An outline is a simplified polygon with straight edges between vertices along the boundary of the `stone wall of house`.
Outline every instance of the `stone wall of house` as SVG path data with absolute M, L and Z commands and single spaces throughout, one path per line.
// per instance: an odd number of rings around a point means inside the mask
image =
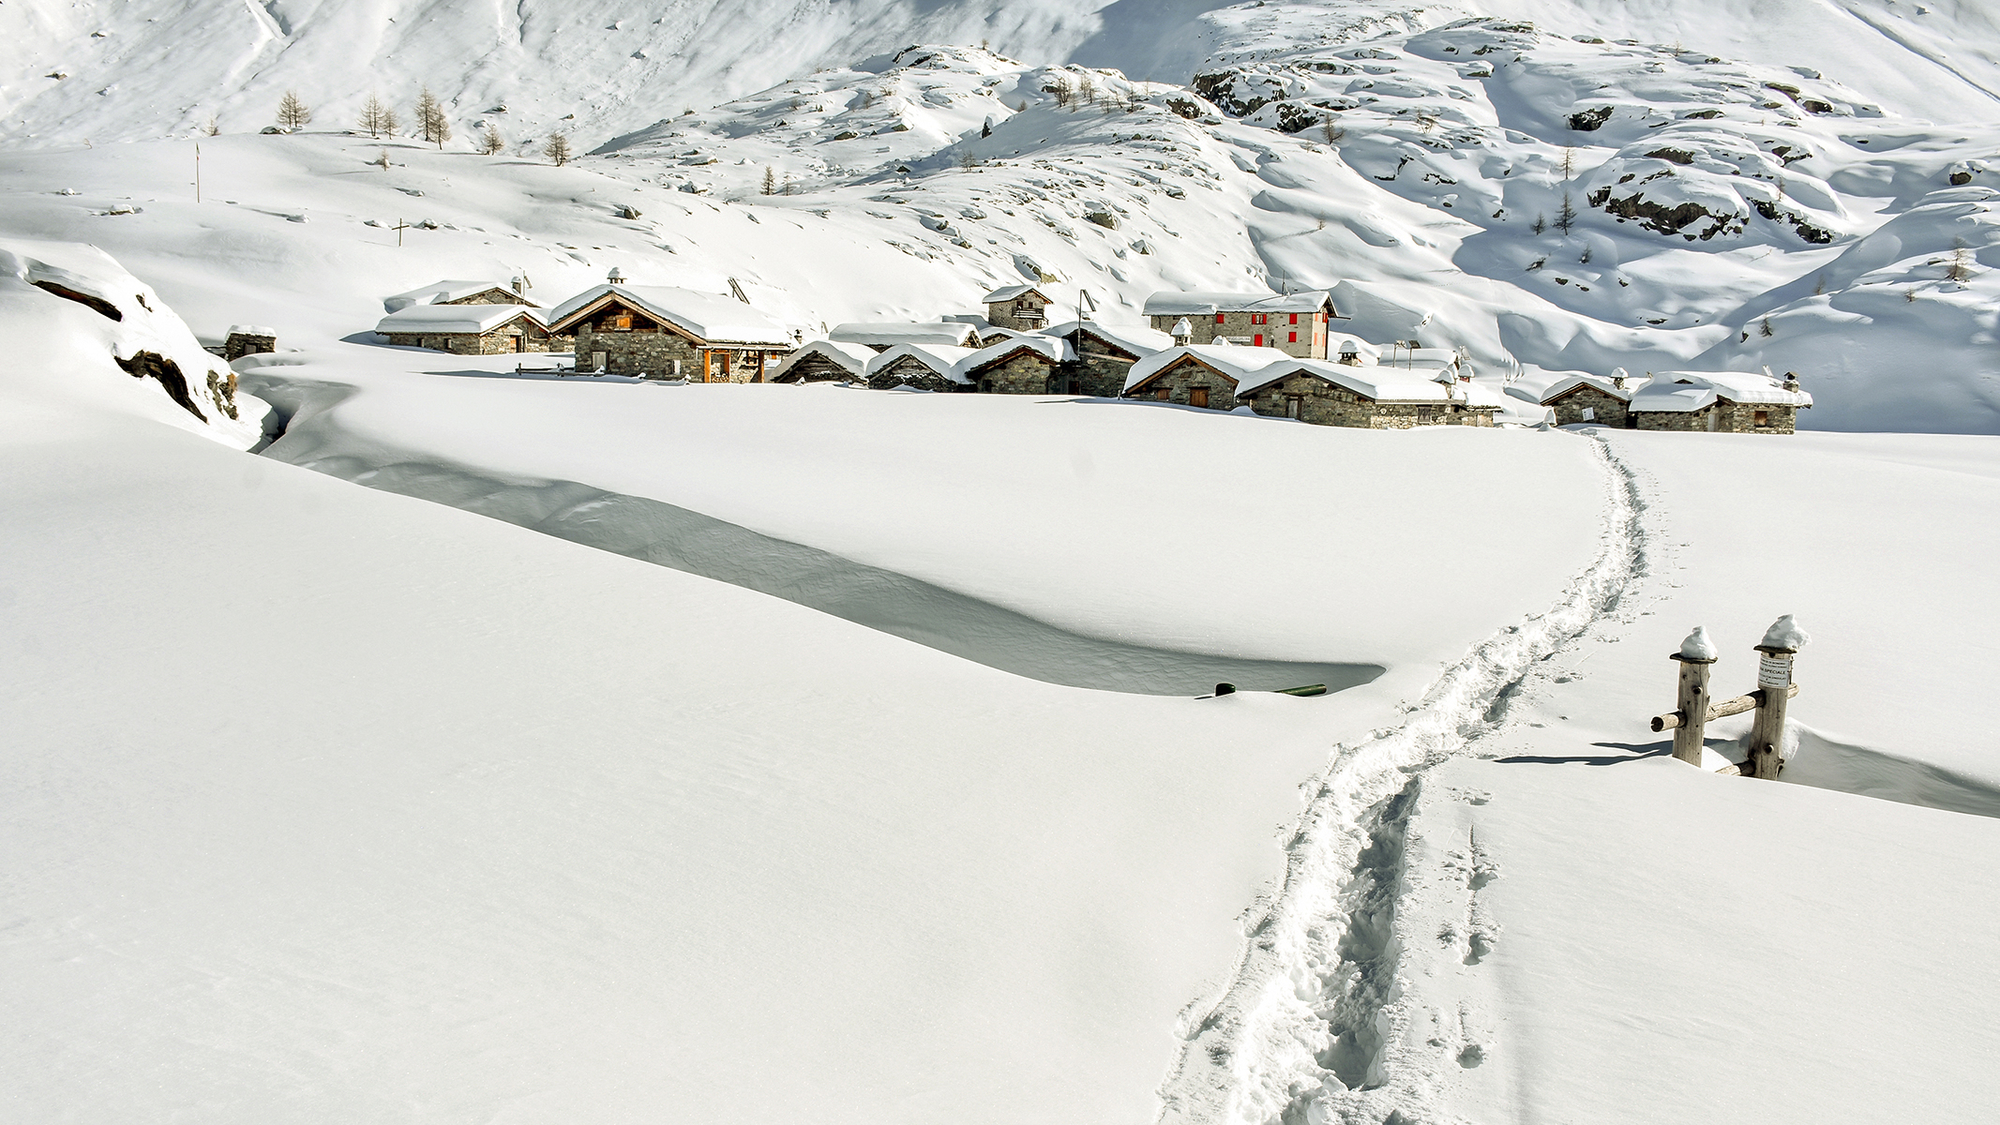
M 1557 425 L 1588 423 L 1615 428 L 1626 428 L 1629 414 L 1627 403 L 1596 387 L 1584 385 L 1567 392 L 1550 405 Z M 1592 415 L 1587 418 L 1583 412 L 1588 408 Z
M 999 364 L 987 367 L 972 374 L 981 393 L 1014 394 L 1049 394 L 1059 366 L 1040 353 L 1025 353 L 1016 355 Z
M 858 380 L 861 376 L 816 351 L 797 362 L 775 381 L 790 383 L 830 381 L 838 382 Z
M 1790 405 L 1742 403 L 1723 400 L 1717 406 L 1720 416 L 1718 427 L 1719 432 L 1741 433 L 1790 434 L 1795 432 L 1797 407 Z M 1763 424 L 1758 424 L 1757 416 L 1761 411 L 1765 416 Z
M 1682 412 L 1656 411 L 1634 411 L 1637 422 L 1635 428 L 1642 430 L 1687 432 L 1704 432 L 1710 429 L 1710 416 L 1714 409 L 1712 405 L 1696 411 Z
M 1132 397 L 1191 405 L 1192 392 L 1199 387 L 1208 390 L 1208 408 L 1226 411 L 1235 409 L 1240 404 L 1235 395 L 1236 382 L 1191 358 L 1184 358 L 1165 372 L 1160 373 Z
M 397 346 L 416 347 L 462 355 L 484 356 L 521 353 L 541 353 L 549 350 L 549 338 L 545 332 L 523 330 L 514 326 L 506 326 L 483 335 L 472 333 L 387 334 L 390 344 Z
M 1027 331 L 1038 331 L 1046 325 L 1045 303 L 1032 295 L 1008 301 L 988 304 L 988 321 L 998 327 Z
M 1188 342 L 1195 344 L 1211 343 L 1220 336 L 1250 341 L 1254 347 L 1257 335 L 1263 337 L 1263 346 L 1275 348 L 1295 357 L 1324 359 L 1328 356 L 1326 323 L 1319 313 L 1269 313 L 1265 323 L 1254 323 L 1257 314 L 1246 312 L 1224 312 L 1219 323 L 1216 314 L 1186 316 L 1193 333 Z M 1162 332 L 1171 332 L 1173 325 L 1182 318 L 1178 316 L 1152 316 L 1151 326 Z M 1296 342 L 1290 341 L 1287 336 L 1295 332 L 1299 335 Z M 1290 323 L 1295 314 L 1298 323 Z
M 1298 399 L 1298 418 L 1310 424 L 1370 429 L 1407 429 L 1434 425 L 1493 426 L 1496 408 L 1468 406 L 1462 403 L 1380 403 L 1312 376 L 1294 375 L 1256 391 L 1246 400 L 1255 412 L 1268 416 L 1291 417 L 1291 399 Z
M 1087 334 L 1080 334 L 1080 345 L 1078 352 L 1077 393 L 1098 397 L 1119 397 L 1134 360 L 1111 350 L 1101 341 Z
M 605 370 L 608 374 L 669 379 L 677 377 L 676 360 L 679 364 L 678 376 L 695 381 L 703 381 L 703 357 L 701 351 L 679 334 L 652 328 L 604 331 L 587 321 L 578 325 L 575 348 L 578 371 L 595 370 L 598 364 L 597 354 L 602 353 Z
M 906 385 L 920 390 L 949 393 L 958 390 L 962 387 L 948 376 L 932 369 L 913 356 L 905 355 L 873 372 L 868 379 L 870 389 L 887 390 Z
M 222 355 L 226 361 L 233 361 L 247 355 L 275 352 L 275 337 L 242 333 L 231 333 L 225 342 Z

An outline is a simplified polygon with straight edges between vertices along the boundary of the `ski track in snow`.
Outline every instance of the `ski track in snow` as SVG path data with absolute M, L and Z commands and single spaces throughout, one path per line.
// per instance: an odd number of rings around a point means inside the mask
M 1605 472 L 1607 501 L 1600 552 L 1548 611 L 1486 638 L 1433 682 L 1404 725 L 1336 750 L 1330 767 L 1310 783 L 1316 790 L 1289 838 L 1287 872 L 1277 896 L 1246 911 L 1244 951 L 1228 986 L 1208 1003 L 1190 1003 L 1177 1030 L 1186 1045 L 1161 1089 L 1160 1125 L 1292 1125 L 1296 1122 L 1383 1121 L 1386 1114 L 1426 1101 L 1450 1055 L 1403 1070 L 1390 1072 L 1381 1051 L 1397 1015 L 1390 1010 L 1401 947 L 1394 912 L 1402 881 L 1403 835 L 1427 770 L 1451 758 L 1466 755 L 1507 723 L 1508 700 L 1550 660 L 1616 612 L 1650 565 L 1637 475 L 1593 436 Z

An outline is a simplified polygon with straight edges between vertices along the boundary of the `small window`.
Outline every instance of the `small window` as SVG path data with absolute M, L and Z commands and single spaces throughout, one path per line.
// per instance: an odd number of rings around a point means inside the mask
M 1219 312 L 1215 314 L 1215 324 L 1221 324 L 1225 323 L 1225 314 L 1223 313 Z
M 1288 342 L 1292 343 L 1296 343 L 1298 339 L 1298 335 L 1296 331 L 1292 331 L 1288 333 Z
M 1759 410 L 1754 412 L 1754 424 L 1758 427 L 1770 425 L 1769 412 L 1765 410 Z
M 1160 387 L 1155 392 L 1155 398 L 1159 401 L 1170 401 L 1170 389 L 1166 387 Z
M 1262 325 L 1267 323 L 1268 319 L 1266 314 L 1252 314 L 1251 321 L 1253 325 Z
M 1196 407 L 1207 407 L 1209 403 L 1209 389 L 1203 385 L 1189 389 L 1189 405 Z
M 1289 316 L 1289 322 L 1291 325 L 1295 325 L 1299 322 L 1297 313 L 1291 313 Z
M 1421 406 L 1417 408 L 1416 414 L 1418 423 L 1423 424 L 1428 423 L 1432 421 L 1432 408 L 1427 406 Z

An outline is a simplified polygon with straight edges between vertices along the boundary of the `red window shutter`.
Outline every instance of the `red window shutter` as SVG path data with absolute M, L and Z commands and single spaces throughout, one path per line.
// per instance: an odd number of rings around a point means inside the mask
M 1215 316 L 1215 323 L 1222 324 L 1225 322 L 1225 314 L 1218 312 Z
M 1254 335 L 1254 346 L 1261 347 L 1264 345 L 1264 337 L 1262 333 Z
M 1288 342 L 1296 343 L 1298 335 L 1296 331 L 1288 332 Z
M 1298 313 L 1291 313 L 1289 316 L 1289 323 L 1295 326 L 1298 322 Z

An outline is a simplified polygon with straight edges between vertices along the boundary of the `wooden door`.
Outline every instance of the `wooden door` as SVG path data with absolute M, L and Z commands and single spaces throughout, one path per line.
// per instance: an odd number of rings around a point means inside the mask
M 1209 389 L 1205 387 L 1193 387 L 1189 393 L 1189 405 L 1197 407 L 1207 407 L 1209 403 Z

